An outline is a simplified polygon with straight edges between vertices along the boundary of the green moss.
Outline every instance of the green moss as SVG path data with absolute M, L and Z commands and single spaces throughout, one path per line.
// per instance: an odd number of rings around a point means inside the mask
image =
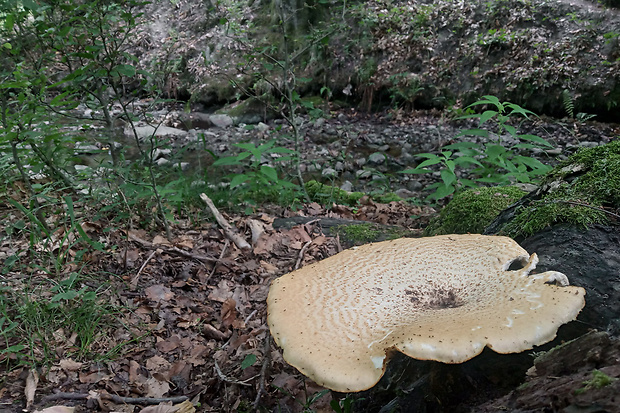
M 355 206 L 364 195 L 362 192 L 348 192 L 340 189 L 334 186 L 325 185 L 320 183 L 315 180 L 312 180 L 305 183 L 306 190 L 312 201 L 325 205 L 333 203 L 351 206 Z
M 549 173 L 542 184 L 546 193 L 541 199 L 534 201 L 518 210 L 515 218 L 501 229 L 500 233 L 508 235 L 514 238 L 521 236 L 528 236 L 540 231 L 546 227 L 556 223 L 568 223 L 573 225 L 586 227 L 596 224 L 604 224 L 608 222 L 608 214 L 604 213 L 604 208 L 617 209 L 620 205 L 620 141 L 615 141 L 606 145 L 581 150 L 560 164 Z
M 583 382 L 584 386 L 582 388 L 575 390 L 575 394 L 579 394 L 583 393 L 588 390 L 593 389 L 598 389 L 602 388 L 611 384 L 618 379 L 611 377 L 604 373 L 598 370 L 592 370 L 592 380 L 587 380 Z
M 379 238 L 380 232 L 375 225 L 368 223 L 361 223 L 363 224 L 351 225 L 342 225 L 335 228 L 335 232 L 345 237 L 346 239 L 355 244 L 364 244 L 375 241 Z
M 410 237 L 414 234 L 407 229 L 396 227 L 385 226 L 369 222 L 365 223 L 348 225 L 340 225 L 333 228 L 333 234 L 339 235 L 343 240 L 345 245 L 359 245 L 366 244 L 370 242 L 376 242 L 406 237 Z
M 464 191 L 454 196 L 453 200 L 441 211 L 439 217 L 431 222 L 425 231 L 425 235 L 459 234 L 470 233 L 481 233 L 495 218 L 501 211 L 522 197 L 526 192 L 516 187 L 510 186 L 506 187 L 483 187 Z

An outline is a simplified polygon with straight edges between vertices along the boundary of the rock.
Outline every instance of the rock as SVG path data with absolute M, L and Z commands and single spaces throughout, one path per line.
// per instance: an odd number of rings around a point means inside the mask
M 262 122 L 259 122 L 256 126 L 255 128 L 259 131 L 262 132 L 264 132 L 270 129 L 270 127 L 266 124 Z
M 355 174 L 358 179 L 367 179 L 371 177 L 372 176 L 372 172 L 369 170 L 357 170 Z
M 142 141 L 148 139 L 152 136 L 159 138 L 169 137 L 172 138 L 177 138 L 186 136 L 187 132 L 183 130 L 162 125 L 156 127 L 149 125 L 139 126 L 134 129 L 138 137 L 138 139 Z M 125 136 L 129 138 L 133 138 L 134 137 L 132 129 L 130 127 L 126 127 L 124 131 Z
M 234 123 L 232 118 L 228 115 L 222 114 L 212 114 L 214 115 L 210 115 L 209 119 L 213 124 L 215 126 L 221 128 L 225 128 L 230 126 Z
M 335 163 L 334 169 L 339 172 L 340 172 L 344 171 L 345 167 L 344 163 L 340 161 L 339 161 Z
M 413 198 L 417 195 L 415 193 L 405 188 L 402 188 L 395 191 L 396 196 L 397 194 L 400 198 L 404 199 Z
M 340 189 L 345 191 L 350 192 L 353 190 L 353 185 L 350 181 L 346 180 L 348 181 L 344 181 L 340 187 Z
M 368 157 L 368 162 L 374 164 L 381 164 L 385 163 L 386 159 L 386 155 L 383 153 L 375 152 Z
M 165 157 L 171 154 L 171 149 L 165 149 L 157 148 L 153 151 L 152 156 L 152 158 L 153 160 L 157 160 L 163 157 Z
M 337 172 L 335 169 L 331 168 L 326 168 L 322 170 L 321 175 L 324 177 L 332 178 L 337 176 Z
M 324 118 L 319 118 L 314 121 L 314 127 L 317 128 L 321 128 L 325 123 L 326 122 Z

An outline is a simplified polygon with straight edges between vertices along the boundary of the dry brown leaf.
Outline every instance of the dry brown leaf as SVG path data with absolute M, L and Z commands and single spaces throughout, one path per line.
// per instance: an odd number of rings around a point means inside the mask
M 170 389 L 170 385 L 165 381 L 160 381 L 153 377 L 151 377 L 146 381 L 146 385 L 147 391 L 146 397 L 160 398 L 164 396 Z
M 104 372 L 100 371 L 96 371 L 88 374 L 86 373 L 79 373 L 79 379 L 81 383 L 86 383 L 90 384 L 100 382 L 98 381 L 106 380 L 112 377 L 112 376 L 107 374 Z
M 171 245 L 169 241 L 164 237 L 159 235 L 158 235 L 153 238 L 152 243 L 154 245 Z
M 26 379 L 26 384 L 24 392 L 26 397 L 26 407 L 27 409 L 31 407 L 34 401 L 35 394 L 36 392 L 39 379 L 39 375 L 36 369 L 31 368 Z
M 82 367 L 83 363 L 74 361 L 75 360 L 68 359 L 64 359 L 59 362 L 60 367 L 64 370 L 67 371 L 77 371 Z
M 145 293 L 148 298 L 153 301 L 159 302 L 164 301 L 168 301 L 174 297 L 174 293 L 167 287 L 161 284 L 157 284 L 146 288 Z
M 229 298 L 222 304 L 221 311 L 221 319 L 224 327 L 230 327 L 235 321 L 237 317 L 236 302 L 233 298 Z
M 170 369 L 171 365 L 167 360 L 162 357 L 156 355 L 146 360 L 145 365 L 147 369 L 151 374 L 156 373 L 162 373 L 166 372 Z
M 157 349 L 162 352 L 164 353 L 168 353 L 178 348 L 180 343 L 180 338 L 176 333 L 165 340 L 159 341 L 156 344 Z
M 222 303 L 232 296 L 232 291 L 233 283 L 227 280 L 221 280 L 218 284 L 217 288 L 215 287 L 209 286 L 212 290 L 208 297 L 211 300 L 217 301 Z

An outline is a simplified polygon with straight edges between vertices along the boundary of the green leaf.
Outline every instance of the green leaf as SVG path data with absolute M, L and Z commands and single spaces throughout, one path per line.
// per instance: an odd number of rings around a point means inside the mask
M 5 15 L 5 19 L 4 26 L 5 30 L 10 31 L 14 30 L 13 29 L 14 23 L 14 15 L 9 13 Z
M 441 159 L 437 157 L 436 159 L 428 159 L 422 162 L 418 165 L 417 165 L 416 169 L 424 168 L 428 166 L 434 165 L 442 162 L 442 160 Z
M 553 148 L 553 145 L 546 140 L 540 137 L 535 135 L 526 134 L 524 135 L 516 135 L 519 139 L 537 143 L 543 146 L 545 146 L 549 148 Z
M 266 165 L 261 165 L 260 169 L 261 173 L 267 177 L 270 181 L 276 182 L 278 181 L 278 177 L 277 172 L 273 167 Z
M 433 171 L 426 169 L 414 168 L 416 169 L 411 169 L 403 170 L 402 173 L 413 174 L 420 174 L 433 172 Z
M 239 159 L 235 156 L 228 156 L 230 157 L 225 157 L 217 159 L 213 164 L 215 166 L 240 165 Z
M 485 137 L 485 138 L 489 136 L 489 132 L 487 130 L 479 129 L 467 129 L 469 130 L 464 130 L 457 134 L 455 138 L 457 137 L 464 136 L 478 136 Z
M 510 125 L 506 124 L 503 125 L 503 126 L 506 131 L 512 136 L 516 136 L 516 128 Z
M 481 167 L 483 167 L 483 166 L 479 161 L 472 157 L 468 156 L 461 156 L 454 159 L 455 164 L 460 165 L 458 166 L 471 165 L 477 165 Z
M 432 195 L 433 198 L 437 199 L 441 199 L 446 197 L 454 193 L 456 191 L 455 190 L 454 186 L 452 186 L 440 185 L 437 189 Z
M 230 183 L 230 188 L 232 189 L 246 182 L 248 178 L 249 177 L 245 174 L 238 174 L 233 177 Z
M 456 180 L 456 176 L 453 172 L 446 169 L 440 170 L 440 174 L 445 186 L 452 186 L 452 185 Z
M 243 370 L 255 364 L 257 360 L 257 359 L 256 355 L 252 354 L 247 354 L 241 363 L 241 367 Z
M 135 76 L 136 72 L 136 70 L 134 66 L 126 64 L 120 64 L 113 68 L 112 73 L 113 75 L 117 75 L 122 76 L 131 77 Z
M 507 151 L 506 150 L 502 145 L 488 144 L 485 149 L 485 153 L 488 157 L 493 158 L 499 157 L 500 155 L 505 153 Z
M 498 114 L 498 111 L 488 110 L 481 114 L 479 120 L 479 124 L 481 125 Z

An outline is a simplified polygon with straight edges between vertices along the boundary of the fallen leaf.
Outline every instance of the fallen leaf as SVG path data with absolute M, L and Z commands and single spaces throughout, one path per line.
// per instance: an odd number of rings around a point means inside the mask
M 60 367 L 64 370 L 67 371 L 77 371 L 82 367 L 83 363 L 74 361 L 75 360 L 68 359 L 64 359 L 59 362 Z
M 221 316 L 222 322 L 224 327 L 228 327 L 232 325 L 235 321 L 237 317 L 236 302 L 233 298 L 228 298 L 222 305 L 221 312 Z
M 168 301 L 174 297 L 174 293 L 167 287 L 161 284 L 157 284 L 146 288 L 145 293 L 148 298 L 153 301 L 159 302 L 164 301 Z
M 170 385 L 164 381 L 160 381 L 153 377 L 151 377 L 146 381 L 146 385 L 147 391 L 146 397 L 160 398 L 164 396 L 170 389 Z
M 25 393 L 26 399 L 26 409 L 30 408 L 33 403 L 39 379 L 38 373 L 35 368 L 31 368 L 26 379 Z

